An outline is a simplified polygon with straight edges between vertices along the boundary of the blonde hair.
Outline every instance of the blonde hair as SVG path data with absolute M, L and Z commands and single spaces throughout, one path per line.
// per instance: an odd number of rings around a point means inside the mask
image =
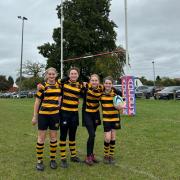
M 91 77 L 96 77 L 100 83 L 100 78 L 98 74 L 93 74 L 90 76 L 90 80 L 93 78 Z
M 51 67 L 47 69 L 44 74 L 44 80 L 47 81 L 47 76 L 49 71 L 54 71 L 56 75 L 57 78 L 58 75 L 57 70 L 55 68 Z

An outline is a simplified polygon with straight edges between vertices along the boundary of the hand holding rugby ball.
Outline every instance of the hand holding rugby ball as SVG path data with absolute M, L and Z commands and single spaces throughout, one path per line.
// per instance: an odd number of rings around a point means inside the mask
M 114 107 L 118 110 L 120 110 L 124 108 L 125 104 L 125 102 L 124 102 L 122 97 L 118 95 L 116 95 L 113 100 Z

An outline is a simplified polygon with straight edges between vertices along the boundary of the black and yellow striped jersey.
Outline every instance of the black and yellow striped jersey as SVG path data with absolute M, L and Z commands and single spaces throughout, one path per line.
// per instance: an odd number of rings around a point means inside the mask
M 96 112 L 100 109 L 99 108 L 100 103 L 99 105 L 100 98 L 103 92 L 103 85 L 99 85 L 96 89 L 93 88 L 91 84 L 87 84 L 87 86 L 84 91 L 85 94 L 84 95 L 83 110 L 85 110 L 87 112 L 94 113 L 92 112 Z
M 39 114 L 43 114 L 48 115 L 55 114 L 59 113 L 59 98 L 61 95 L 61 89 L 60 84 L 56 82 L 55 84 L 50 84 L 46 82 L 43 84 L 42 85 L 42 89 L 38 91 L 37 90 L 36 97 L 42 100 L 41 106 L 40 106 L 39 110 Z
M 102 112 L 103 116 L 103 121 L 112 122 L 121 120 L 120 119 L 119 111 L 117 109 L 116 110 L 113 104 L 113 99 L 117 94 L 116 90 L 113 88 L 107 95 L 104 91 L 102 94 L 101 99 Z
M 81 93 L 82 87 L 83 89 L 83 84 L 79 82 L 71 82 L 70 80 L 65 82 L 64 81 L 62 88 L 62 95 L 61 110 L 70 111 L 78 111 L 79 100 Z M 61 84 L 61 82 L 59 79 L 58 82 L 59 83 Z

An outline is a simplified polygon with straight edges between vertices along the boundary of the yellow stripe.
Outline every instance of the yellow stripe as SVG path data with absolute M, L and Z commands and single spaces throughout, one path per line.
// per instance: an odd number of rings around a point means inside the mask
M 100 109 L 98 108 L 96 109 L 86 109 L 86 112 L 93 112 L 91 113 L 96 112 Z
M 103 118 L 103 121 L 111 122 L 114 121 L 119 121 L 119 118 Z
M 42 94 L 42 93 L 38 91 L 36 94 L 38 95 L 36 96 L 41 96 Z
M 70 86 L 71 85 L 64 84 L 64 87 L 71 90 L 76 92 L 80 92 L 80 89 L 79 88 Z
M 88 93 L 93 95 L 97 97 L 100 97 L 102 93 L 100 92 L 101 93 L 97 92 L 93 92 L 92 90 L 89 90 Z
M 37 145 L 35 146 L 38 148 L 44 148 L 44 144 L 43 146 Z
M 73 144 L 77 142 L 75 141 L 69 141 L 69 144 Z
M 39 150 L 38 148 L 36 151 L 37 152 L 42 152 L 43 154 L 43 149 Z
M 60 93 L 62 91 L 59 89 L 48 89 L 44 92 L 49 93 Z
M 44 97 L 43 101 L 44 100 L 59 100 L 59 97 L 55 96 L 50 96 L 48 97 Z
M 63 107 L 60 109 L 67 111 L 74 111 L 72 112 L 78 111 L 78 108 L 71 108 Z
M 51 107 L 55 107 L 55 108 L 59 106 L 56 104 L 52 104 L 42 103 L 42 107 L 51 108 Z
M 103 107 L 114 107 L 113 104 L 102 104 Z
M 113 110 L 115 111 L 103 111 L 103 114 L 108 114 L 106 115 L 111 114 L 119 114 L 117 110 Z
M 87 102 L 87 105 L 93 107 L 95 107 L 99 105 L 99 103 L 91 103 Z
M 79 98 L 79 96 L 71 93 L 65 92 L 64 91 L 64 95 L 67 96 L 72 97 Z
M 59 144 L 66 144 L 66 141 L 60 141 Z
M 43 114 L 47 115 L 54 114 L 58 114 L 59 112 L 59 110 L 55 110 L 57 111 L 39 111 L 39 114 Z
M 73 105 L 78 105 L 79 103 L 80 102 L 69 100 L 63 99 L 63 103 Z
M 101 99 L 102 100 L 106 101 L 106 100 L 110 101 L 108 100 L 113 100 L 113 97 L 110 97 L 102 96 Z

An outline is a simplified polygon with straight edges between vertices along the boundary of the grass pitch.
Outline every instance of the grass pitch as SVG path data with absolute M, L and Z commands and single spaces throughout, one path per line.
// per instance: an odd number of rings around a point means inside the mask
M 10 180 L 15 179 L 19 180 L 30 179 L 41 179 L 45 180 L 66 179 L 70 180 L 73 179 L 83 180 L 98 179 L 138 180 L 151 179 L 165 179 L 169 180 L 174 179 L 180 179 L 180 101 L 166 101 L 144 100 L 137 100 L 137 115 L 134 117 L 122 117 L 122 129 L 117 131 L 117 136 L 115 154 L 116 162 L 117 162 L 115 166 L 107 165 L 101 163 L 88 168 L 85 164 L 76 164 L 69 162 L 69 169 L 63 169 L 59 166 L 57 170 L 51 170 L 49 166 L 49 142 L 48 137 L 45 144 L 44 161 L 46 167 L 44 172 L 36 172 L 35 167 L 36 159 L 35 148 L 37 137 L 37 127 L 32 127 L 31 122 L 33 111 L 33 106 L 34 100 L 30 99 L 13 100 L 11 99 L 0 99 L 0 179 Z M 77 133 L 77 148 L 80 158 L 84 159 L 86 152 L 86 142 L 88 136 L 85 127 L 79 126 Z M 95 146 L 95 153 L 101 161 L 103 157 L 103 128 L 101 125 L 97 130 Z M 58 151 L 57 157 L 57 161 L 60 166 L 60 156 Z

